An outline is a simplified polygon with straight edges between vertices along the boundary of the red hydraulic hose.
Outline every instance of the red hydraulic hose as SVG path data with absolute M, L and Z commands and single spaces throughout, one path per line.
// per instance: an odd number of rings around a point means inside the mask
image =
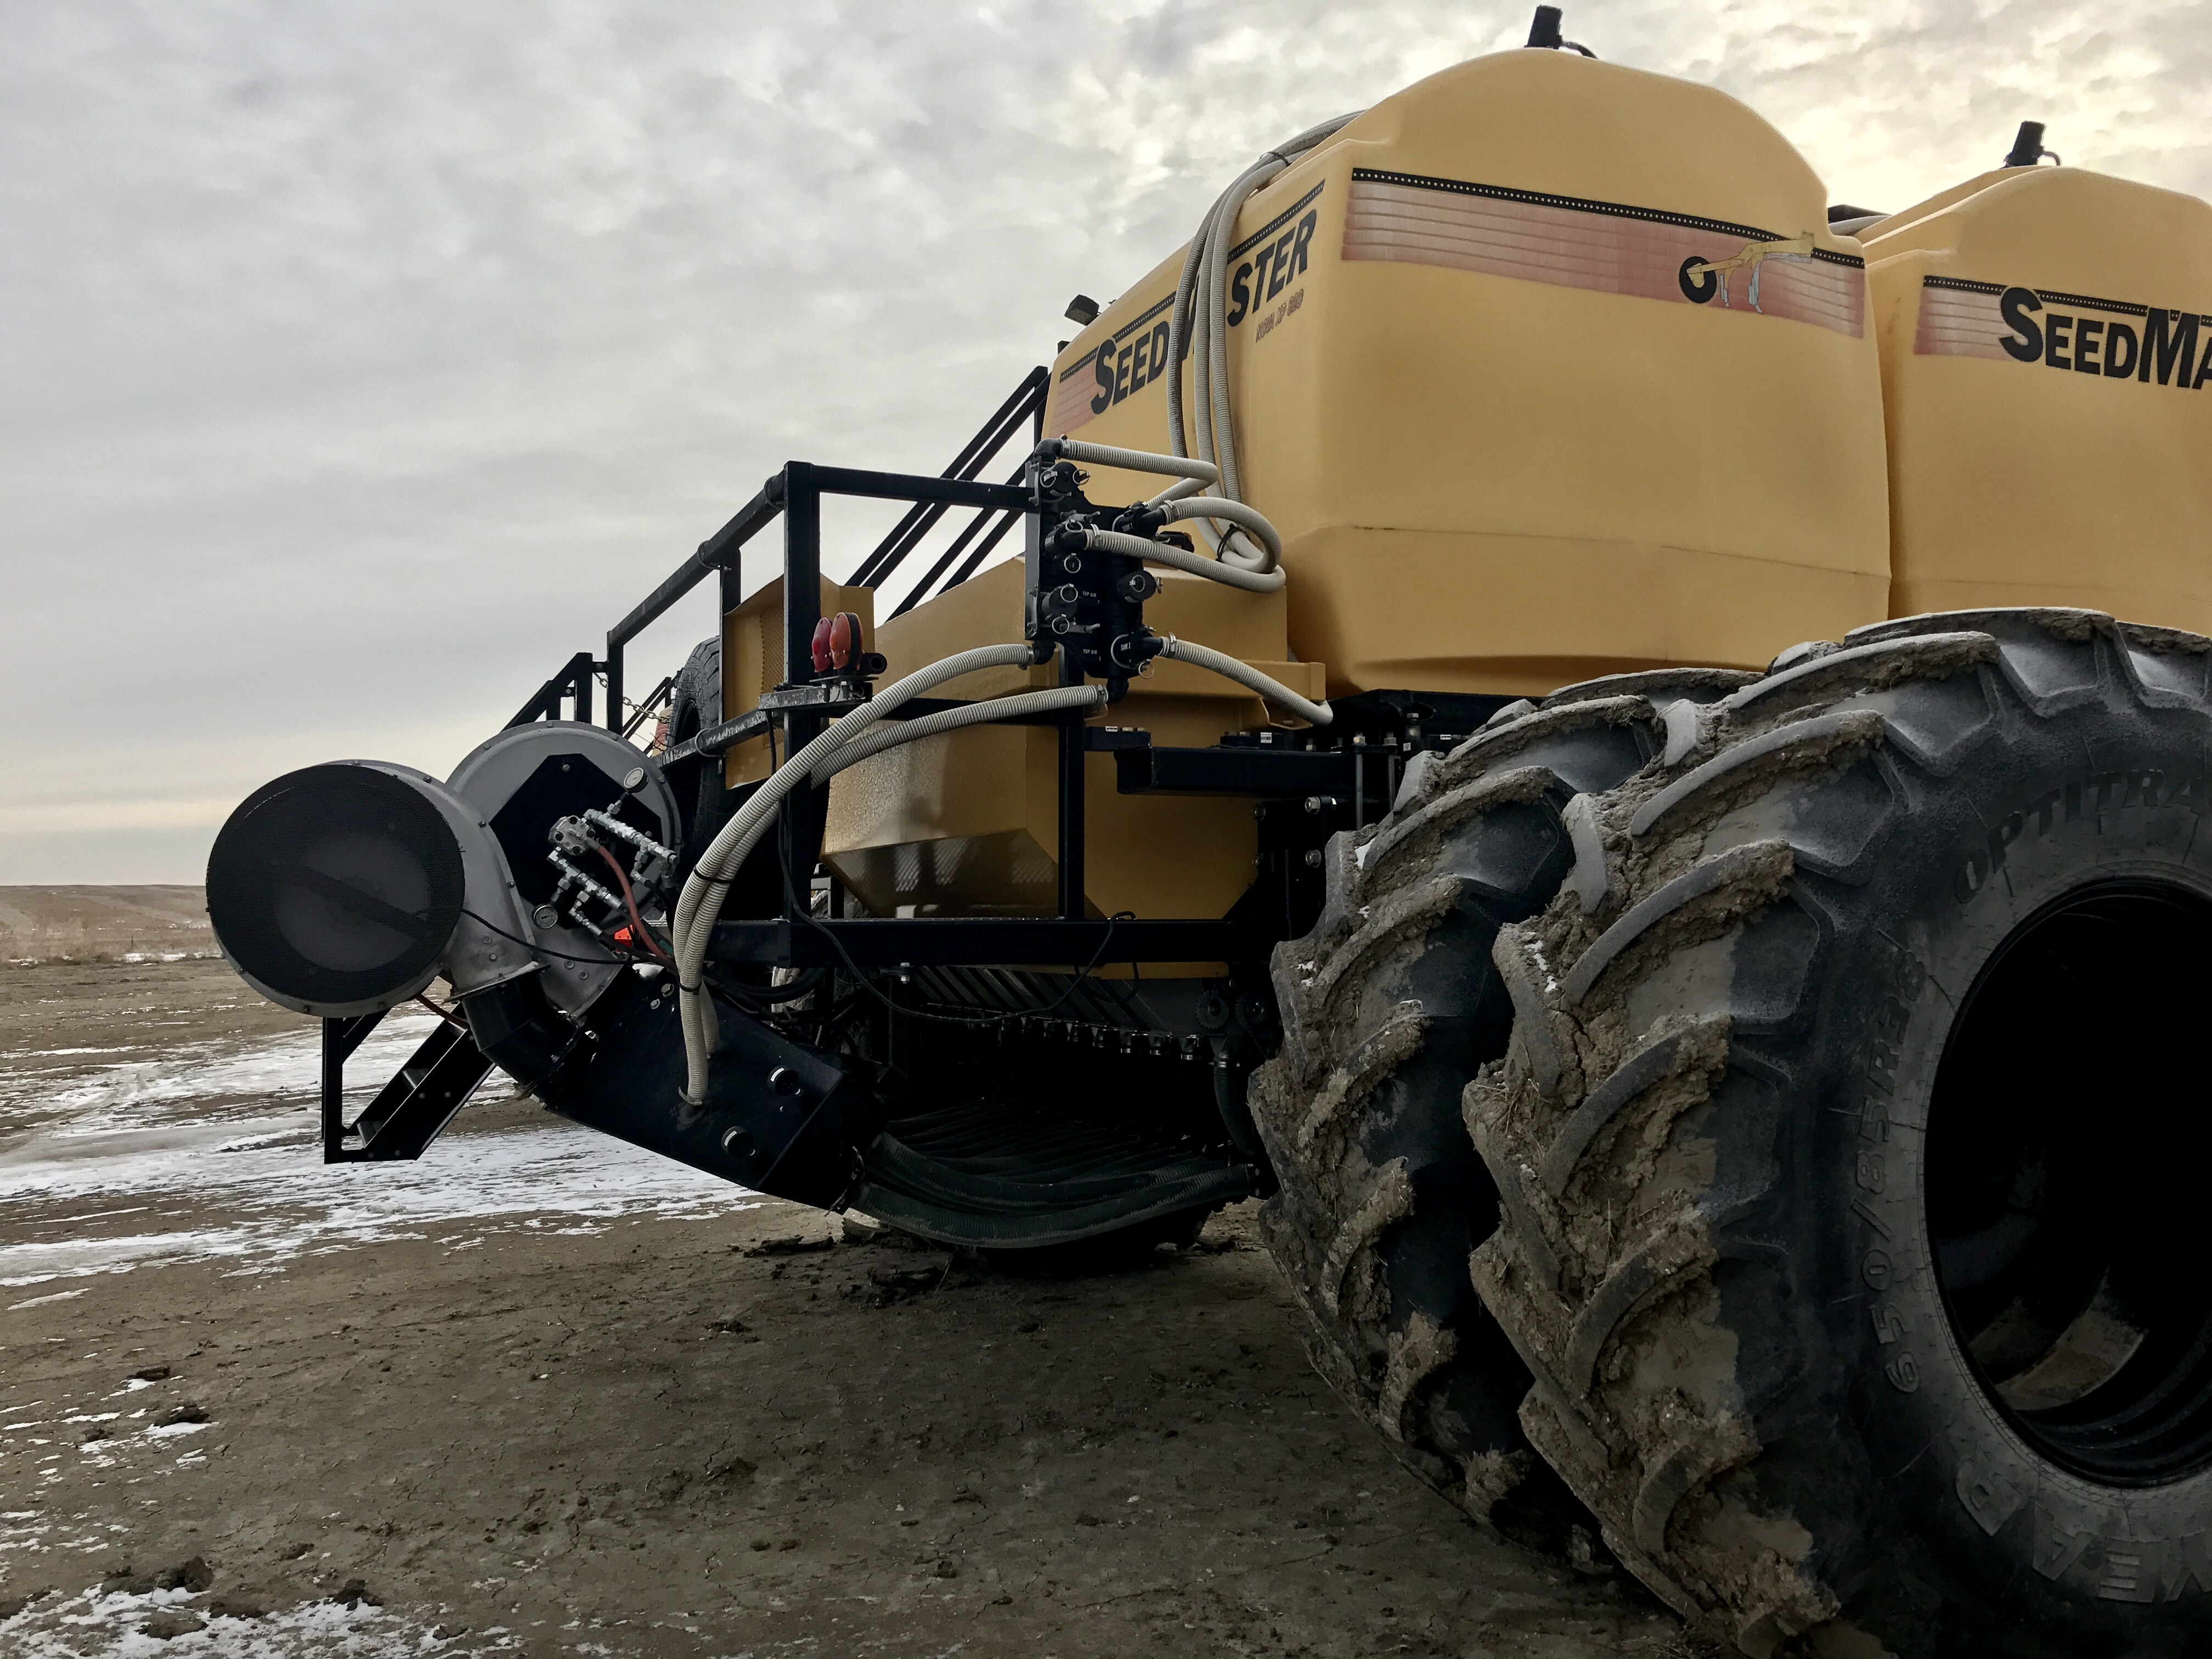
M 595 844 L 595 848 L 616 874 L 632 925 L 637 936 L 655 956 L 672 965 L 672 961 L 653 937 L 641 917 L 629 879 L 620 863 L 605 847 Z

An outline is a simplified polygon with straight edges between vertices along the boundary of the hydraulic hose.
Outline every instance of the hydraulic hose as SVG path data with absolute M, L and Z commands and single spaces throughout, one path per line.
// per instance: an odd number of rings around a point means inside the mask
M 1243 500 L 1237 467 L 1234 422 L 1227 367 L 1225 309 L 1228 257 L 1239 214 L 1249 198 L 1287 167 L 1293 159 L 1314 149 L 1357 117 L 1358 112 L 1319 124 L 1268 152 L 1237 178 L 1210 208 L 1189 245 L 1171 312 L 1166 395 L 1171 447 L 1176 456 L 1212 462 L 1219 471 L 1218 496 L 1236 502 Z M 1206 520 L 1200 520 L 1200 532 L 1224 563 L 1267 569 L 1267 554 L 1233 524 L 1224 535 Z M 1185 429 L 1183 366 L 1187 356 L 1193 368 L 1192 401 L 1195 442 Z
M 730 882 L 785 797 L 811 778 L 816 762 L 851 741 L 906 702 L 936 686 L 985 667 L 1031 665 L 1036 653 L 1027 643 L 974 648 L 924 667 L 891 684 L 860 708 L 846 714 L 793 756 L 761 786 L 718 834 L 688 878 L 678 905 L 672 936 L 688 1065 L 685 1098 L 696 1104 L 706 1097 L 712 1016 L 701 978 L 708 943 Z

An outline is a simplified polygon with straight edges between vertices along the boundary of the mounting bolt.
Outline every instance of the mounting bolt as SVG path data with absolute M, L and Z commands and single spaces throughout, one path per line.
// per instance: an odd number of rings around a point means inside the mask
M 768 1081 L 773 1092 L 787 1097 L 795 1097 L 801 1092 L 801 1083 L 796 1073 L 787 1067 L 777 1066 L 771 1071 Z
M 1304 856 L 1304 862 L 1308 867 L 1320 868 L 1324 862 L 1322 851 L 1318 848 L 1308 849 Z
M 1304 810 L 1310 815 L 1317 815 L 1323 810 L 1323 798 L 1316 795 L 1305 798 L 1304 803 Z

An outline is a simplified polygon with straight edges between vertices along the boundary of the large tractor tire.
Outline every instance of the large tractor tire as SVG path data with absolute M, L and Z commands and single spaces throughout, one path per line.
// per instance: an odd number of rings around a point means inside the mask
M 1511 708 L 1449 756 L 1417 757 L 1382 823 L 1331 842 L 1325 908 L 1312 933 L 1277 948 L 1273 969 L 1285 1034 L 1281 1054 L 1255 1072 L 1249 1099 L 1281 1187 L 1262 1212 L 1261 1228 L 1307 1318 L 1312 1363 L 1349 1405 L 1377 1425 L 1413 1471 L 1474 1513 L 1532 1542 L 1570 1548 L 1583 1513 L 1533 1453 L 1516 1414 L 1530 1378 L 1476 1297 L 1467 1270 L 1469 1253 L 1496 1225 L 1496 1193 L 1462 1127 L 1461 1092 L 1480 1066 L 1504 1054 L 1514 1011 L 1489 955 L 1500 926 L 1540 912 L 1575 862 L 1569 802 L 1613 788 L 1656 756 L 1665 740 L 1661 711 L 1680 698 L 1712 700 L 1754 677 L 1720 670 L 1614 677 Z
M 720 639 L 712 637 L 696 645 L 674 678 L 669 714 L 668 743 L 672 748 L 723 720 Z M 720 767 L 714 763 L 694 758 L 669 768 L 669 782 L 678 799 L 686 832 L 685 868 L 694 862 L 728 814 L 721 806 Z
M 1704 1630 L 1750 1654 L 2179 1656 L 2212 1652 L 2212 1271 L 2203 1191 L 2212 1127 L 2204 1030 L 2212 999 L 2212 641 L 2074 611 L 2010 611 L 1909 618 L 1798 652 L 1721 702 L 1668 708 L 1658 761 L 1562 814 L 1582 829 L 1562 890 L 1540 915 L 1498 930 L 1492 957 L 1517 1013 L 1510 1048 L 1466 1090 L 1466 1125 L 1498 1190 L 1498 1226 L 1473 1251 L 1472 1279 L 1534 1380 L 1519 1413 L 1529 1437 L 1639 1578 Z M 1371 1212 L 1402 1212 L 1406 1178 L 1363 1152 Z M 1345 1134 L 1387 1141 L 1394 1108 L 1378 1099 Z M 1460 1200 L 1479 1235 L 1492 1200 Z M 1434 891 L 1427 872 L 1393 890 Z

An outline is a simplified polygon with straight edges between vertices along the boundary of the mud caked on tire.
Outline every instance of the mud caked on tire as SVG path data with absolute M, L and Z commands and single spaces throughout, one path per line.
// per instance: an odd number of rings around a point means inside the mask
M 1518 1012 L 1510 1048 L 1466 1090 L 1466 1125 L 1498 1190 L 1498 1226 L 1473 1253 L 1473 1281 L 1534 1378 L 1520 1414 L 1529 1436 L 1639 1577 L 1705 1630 L 1749 1653 L 2178 1656 L 2212 1651 L 2212 1280 L 2202 1218 L 2209 1122 L 2202 1021 L 2212 1001 L 2211 641 L 2047 610 L 1909 618 L 1800 652 L 1719 702 L 1668 708 L 1657 762 L 1565 811 L 1583 830 L 1564 889 L 1540 914 L 1498 931 L 1493 957 Z
M 1540 708 L 1517 704 L 1448 757 L 1417 757 L 1382 823 L 1331 842 L 1325 908 L 1312 933 L 1278 947 L 1273 969 L 1285 1035 L 1281 1054 L 1255 1073 L 1249 1098 L 1281 1188 L 1262 1212 L 1261 1228 L 1306 1316 L 1314 1364 L 1352 1406 L 1376 1424 L 1417 1473 L 1477 1515 L 1532 1540 L 1565 1545 L 1583 1513 L 1531 1451 L 1516 1415 L 1529 1377 L 1474 1293 L 1468 1254 L 1496 1225 L 1495 1192 L 1462 1125 L 1462 1090 L 1482 1063 L 1504 1054 L 1514 1012 L 1489 955 L 1499 927 L 1540 912 L 1574 865 L 1574 835 L 1564 815 L 1577 795 L 1609 789 L 1647 764 L 1665 743 L 1661 710 L 1680 698 L 1711 700 L 1753 677 L 1722 670 L 1619 677 L 1559 692 Z

